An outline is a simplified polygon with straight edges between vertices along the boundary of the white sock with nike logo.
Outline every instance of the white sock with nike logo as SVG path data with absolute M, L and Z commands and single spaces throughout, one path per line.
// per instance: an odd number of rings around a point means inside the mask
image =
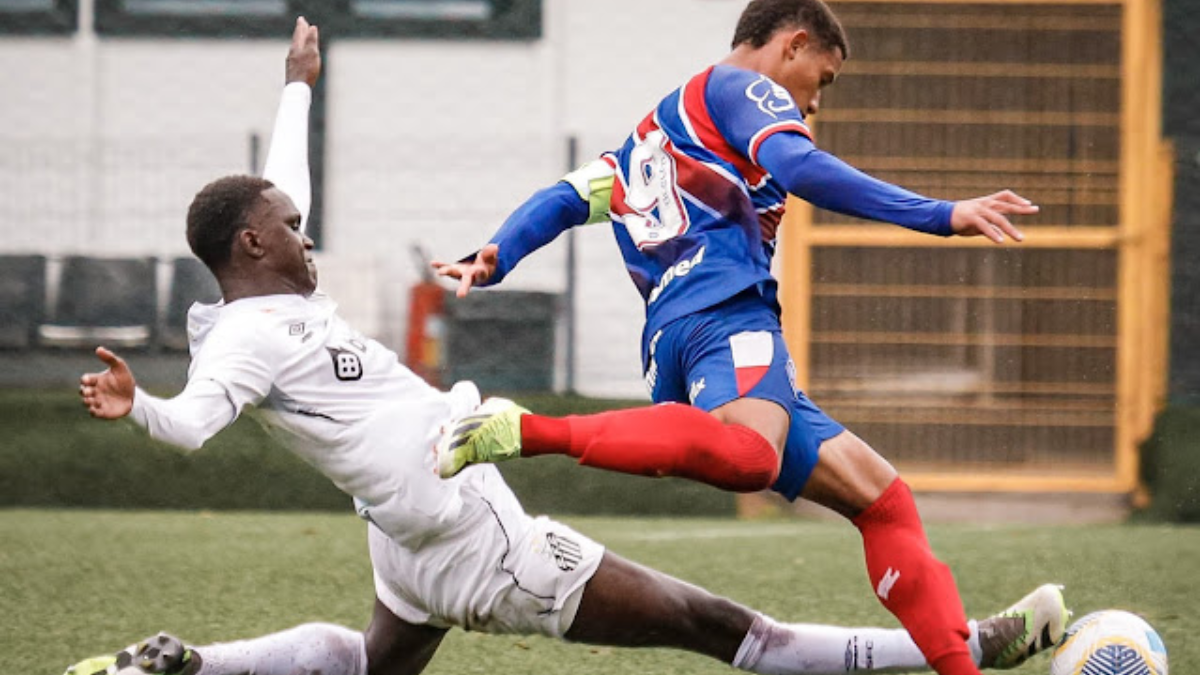
M 907 672 L 929 669 L 925 659 L 906 630 L 865 627 L 848 628 L 813 624 L 782 624 L 760 614 L 755 620 L 732 663 L 733 667 L 763 675 L 837 675 L 857 671 L 884 672 Z M 974 638 L 977 626 L 972 620 L 970 627 Z M 978 655 L 973 648 L 973 657 L 978 661 Z

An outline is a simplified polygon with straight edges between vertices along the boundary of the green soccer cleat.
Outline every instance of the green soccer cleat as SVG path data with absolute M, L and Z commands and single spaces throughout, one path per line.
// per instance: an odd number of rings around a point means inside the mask
M 493 463 L 519 457 L 521 449 L 521 415 L 528 414 L 528 410 L 507 399 L 490 397 L 471 413 L 464 417 L 454 421 L 444 428 L 436 447 L 438 473 L 443 479 L 456 475 L 469 465 L 481 463 Z
M 111 656 L 92 657 L 67 668 L 64 675 L 191 675 L 198 671 L 200 663 L 199 655 L 185 647 L 181 640 L 165 633 L 161 633 L 127 648 Z
M 1063 638 L 1070 613 L 1065 606 L 1061 585 L 1046 584 L 1039 587 L 1006 610 L 984 620 L 978 622 L 978 632 L 982 655 L 980 668 L 1010 669 L 1019 665 L 1035 654 L 1053 647 Z
M 115 671 L 116 656 L 111 655 L 88 658 L 67 668 L 64 675 L 108 675 Z

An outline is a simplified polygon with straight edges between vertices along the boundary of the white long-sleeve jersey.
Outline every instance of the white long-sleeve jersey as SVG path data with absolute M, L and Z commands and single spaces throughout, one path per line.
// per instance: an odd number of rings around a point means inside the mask
M 471 476 L 482 477 L 482 472 L 464 472 L 460 479 L 442 480 L 437 476 L 433 451 L 442 424 L 473 409 L 480 399 L 473 385 L 460 384 L 447 393 L 431 387 L 399 363 L 394 352 L 355 331 L 336 314 L 336 304 L 320 293 L 310 296 L 276 295 L 247 298 L 226 304 L 194 306 L 188 315 L 193 354 L 185 390 L 168 401 L 137 391 L 132 416 L 156 438 L 186 449 L 197 448 L 250 407 L 258 407 L 257 420 L 277 439 L 356 499 L 360 511 L 398 541 L 413 545 L 452 526 L 461 513 L 463 489 L 470 489 Z
M 191 451 L 233 422 L 247 407 L 258 407 L 258 419 L 273 436 L 355 498 L 359 511 L 401 544 L 417 547 L 420 542 L 452 527 L 463 514 L 463 492 L 483 480 L 485 472 L 465 472 L 458 478 L 444 481 L 437 476 L 433 452 L 441 424 L 478 406 L 479 396 L 473 385 L 460 384 L 447 393 L 433 388 L 399 363 L 396 354 L 374 340 L 357 333 L 336 314 L 336 305 L 319 291 L 308 297 L 297 295 L 269 295 L 210 305 L 194 304 L 187 317 L 191 358 L 186 388 L 176 397 L 164 400 L 136 390 L 131 417 L 154 438 Z M 310 202 L 307 160 L 307 116 L 312 94 L 302 82 L 285 87 L 264 176 L 292 198 L 306 220 Z

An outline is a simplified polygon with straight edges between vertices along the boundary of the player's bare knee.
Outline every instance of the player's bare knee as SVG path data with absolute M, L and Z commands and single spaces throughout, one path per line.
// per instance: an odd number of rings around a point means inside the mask
M 346 672 L 365 672 L 366 658 L 363 634 L 338 625 L 323 623 L 308 623 L 289 630 L 297 635 L 293 644 L 300 645 L 292 654 L 293 672 L 302 675 L 318 675 L 330 671 L 330 664 L 352 664 L 356 667 Z
M 875 502 L 896 479 L 898 474 L 892 465 L 865 442 L 850 432 L 846 431 L 821 443 L 817 464 L 802 494 L 805 498 L 827 507 L 851 519 Z

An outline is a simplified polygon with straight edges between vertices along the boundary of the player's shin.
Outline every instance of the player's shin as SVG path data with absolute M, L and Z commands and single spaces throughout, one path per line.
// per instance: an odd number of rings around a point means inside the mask
M 872 587 L 881 603 L 900 620 L 935 671 L 941 675 L 979 675 L 979 670 L 972 658 L 966 641 L 969 635 L 967 622 L 953 577 L 948 567 L 937 559 L 929 546 L 910 489 L 898 477 L 877 500 L 852 521 L 862 534 L 867 569 Z
M 836 675 L 852 671 L 887 672 L 909 672 L 928 668 L 925 659 L 906 631 L 898 629 L 850 628 L 803 624 L 781 624 L 761 614 L 753 623 L 732 664 L 736 668 L 764 675 Z
M 196 675 L 241 675 L 247 673 L 258 675 L 367 675 L 367 662 L 363 634 L 340 626 L 322 623 L 309 623 L 280 632 L 256 638 L 227 643 L 220 643 L 194 648 L 203 660 Z

